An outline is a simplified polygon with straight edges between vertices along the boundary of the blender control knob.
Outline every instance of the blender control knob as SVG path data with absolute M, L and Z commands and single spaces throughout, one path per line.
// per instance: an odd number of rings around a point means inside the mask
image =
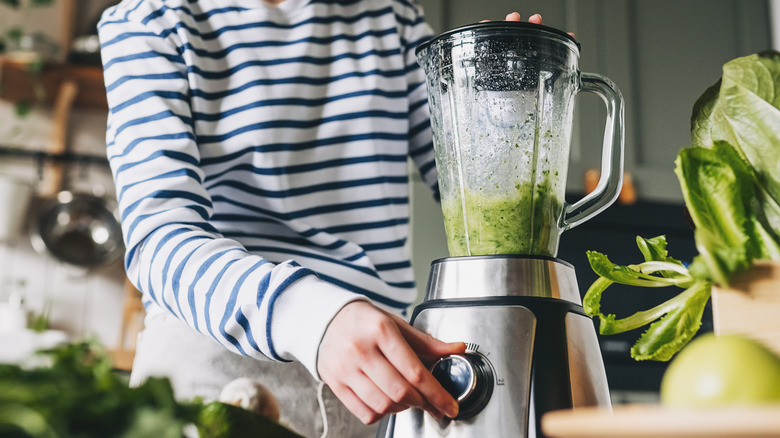
M 468 352 L 464 354 L 449 355 L 439 359 L 431 368 L 431 373 L 439 382 L 457 401 L 459 405 L 459 413 L 455 419 L 460 420 L 469 418 L 480 412 L 488 402 L 493 390 L 493 373 L 485 357 L 480 354 Z

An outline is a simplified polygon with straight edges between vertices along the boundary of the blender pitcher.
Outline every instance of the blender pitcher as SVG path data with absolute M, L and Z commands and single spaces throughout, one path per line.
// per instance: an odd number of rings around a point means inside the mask
M 525 22 L 486 22 L 466 26 L 447 32 L 420 46 L 417 51 L 418 60 L 426 74 L 441 201 L 450 256 L 517 254 L 555 257 L 560 233 L 581 223 L 599 213 L 616 199 L 622 183 L 623 123 L 622 96 L 611 80 L 601 75 L 578 71 L 579 46 L 571 35 L 553 28 Z M 575 97 L 582 90 L 599 95 L 607 106 L 607 118 L 603 144 L 601 178 L 595 190 L 571 205 L 564 202 Z

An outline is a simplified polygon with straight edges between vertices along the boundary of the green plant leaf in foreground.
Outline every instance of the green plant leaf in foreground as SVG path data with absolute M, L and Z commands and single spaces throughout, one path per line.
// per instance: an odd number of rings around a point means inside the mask
M 685 201 L 696 229 L 695 234 L 696 247 L 700 254 L 697 261 L 707 268 L 694 271 L 719 284 L 728 285 L 730 276 L 749 267 L 755 259 L 775 259 L 780 252 L 776 236 L 768 227 L 766 219 L 756 208 L 756 191 L 760 189 L 755 183 L 749 165 L 730 144 L 718 141 L 711 149 L 695 147 L 682 149 L 675 163 L 678 176 Z
M 764 188 L 776 202 L 780 201 L 780 169 L 777 165 L 780 160 L 780 104 L 780 53 L 773 51 L 766 51 L 760 53 L 736 59 L 724 64 L 720 94 L 711 114 L 713 139 L 725 141 L 733 145 L 750 164 L 760 186 Z
M 780 260 L 780 168 L 777 164 L 780 160 L 780 52 L 766 51 L 732 60 L 724 65 L 722 78 L 699 98 L 694 106 L 691 122 L 693 147 L 682 150 L 677 161 L 677 172 L 685 200 L 697 229 L 708 228 L 697 239 L 697 247 L 704 257 L 704 263 L 717 283 L 727 285 L 728 279 L 738 271 L 749 267 L 755 259 Z M 701 147 L 714 149 L 715 154 L 699 153 L 689 151 Z M 739 186 L 724 192 L 724 188 L 734 184 Z M 741 239 L 734 239 L 734 233 L 741 233 Z M 738 259 L 741 250 L 743 259 Z
M 709 298 L 712 284 L 727 286 L 734 275 L 751 267 L 756 260 L 780 260 L 780 129 L 780 52 L 768 51 L 732 60 L 724 65 L 722 79 L 705 91 L 695 103 L 691 119 L 691 147 L 682 149 L 675 162 L 675 172 L 680 183 L 685 204 L 695 227 L 694 237 L 698 254 L 687 269 L 666 254 L 665 239 L 636 239 L 646 262 L 637 265 L 615 266 L 602 254 L 588 252 L 592 269 L 599 275 L 582 300 L 587 314 L 600 318 L 600 332 L 604 334 L 625 332 L 653 322 L 631 349 L 631 356 L 638 360 L 668 360 L 693 337 L 700 327 L 703 310 Z M 677 286 L 685 289 L 680 294 L 660 305 L 620 319 L 601 310 L 601 298 L 606 289 L 613 283 L 644 287 Z
M 710 295 L 710 283 L 692 277 L 682 263 L 668 256 L 666 248 L 666 240 L 663 235 L 648 239 L 637 236 L 636 242 L 647 261 L 636 265 L 623 266 L 614 264 L 603 254 L 593 251 L 587 253 L 591 267 L 600 277 L 590 286 L 583 299 L 583 307 L 587 315 L 599 318 L 599 332 L 606 335 L 620 333 L 632 330 L 651 324 L 647 331 L 643 334 L 632 348 L 631 355 L 635 360 L 668 360 L 693 337 L 700 327 L 703 309 Z M 686 289 L 682 293 L 650 309 L 640 311 L 623 318 L 618 318 L 613 314 L 606 314 L 601 311 L 601 298 L 606 289 L 614 283 L 646 287 L 661 287 L 674 286 Z
M 712 130 L 712 121 L 711 117 L 713 110 L 716 106 L 720 91 L 721 83 L 719 79 L 715 84 L 706 89 L 704 93 L 698 98 L 694 105 L 690 122 L 692 144 L 701 147 L 713 147 Z
M 668 307 L 668 312 L 659 320 L 653 323 L 643 334 L 632 347 L 630 353 L 635 360 L 645 360 L 668 361 L 693 338 L 700 328 L 703 313 L 711 293 L 711 283 L 700 281 L 660 306 Z
M 686 287 L 690 285 L 692 280 L 688 274 L 687 270 L 681 263 L 665 260 L 651 260 L 635 265 L 618 265 L 611 262 L 606 255 L 593 251 L 588 251 L 587 256 L 591 267 L 599 276 L 616 283 L 646 287 L 658 287 L 673 286 Z M 640 241 L 641 237 L 636 240 Z
M 0 0 L 0 4 L 16 9 L 20 7 L 21 5 L 21 1 L 19 0 Z
M 201 437 L 214 438 L 254 438 L 258 437 L 279 438 L 302 438 L 300 435 L 269 419 L 243 408 L 219 402 L 212 402 L 205 405 L 198 417 L 197 427 Z
M 713 145 L 713 149 L 694 147 L 682 149 L 677 158 L 675 171 L 679 179 L 685 202 L 697 231 L 696 238 L 696 245 L 708 268 L 713 280 L 721 284 L 726 284 L 734 269 L 747 268 L 750 255 L 745 246 L 750 244 L 747 219 L 748 210 L 744 201 L 750 198 L 751 178 L 737 152 L 727 143 L 718 142 Z
M 644 238 L 638 235 L 636 239 L 637 245 L 645 260 L 646 261 L 672 261 L 670 262 L 682 264 L 668 256 L 667 244 L 665 236 L 658 236 L 651 238 Z
M 281 425 L 254 412 L 235 406 L 214 402 L 207 404 L 198 399 L 189 402 L 176 400 L 169 380 L 165 378 L 150 378 L 138 387 L 129 387 L 127 382 L 112 370 L 109 356 L 98 344 L 86 342 L 66 345 L 39 353 L 40 359 L 47 359 L 43 365 L 24 368 L 18 365 L 0 364 L 0 437 L 18 438 L 182 438 L 186 427 L 193 425 L 198 428 L 200 438 L 239 438 L 260 437 L 287 438 L 300 437 Z

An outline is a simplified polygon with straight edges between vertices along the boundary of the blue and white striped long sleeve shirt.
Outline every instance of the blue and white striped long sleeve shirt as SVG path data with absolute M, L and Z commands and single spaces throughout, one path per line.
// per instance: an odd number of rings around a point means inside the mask
M 258 0 L 126 0 L 104 12 L 99 28 L 109 108 L 107 153 L 115 179 L 127 251 L 125 261 L 129 278 L 143 292 L 147 313 L 168 312 L 235 352 L 252 357 L 303 363 L 316 377 L 316 351 L 329 321 L 346 303 L 366 297 L 390 309 L 401 310 L 415 299 L 414 280 L 406 244 L 409 224 L 408 157 L 412 156 L 426 182 L 436 191 L 436 178 L 423 73 L 416 63 L 414 48 L 432 34 L 414 0 L 288 0 L 275 7 Z

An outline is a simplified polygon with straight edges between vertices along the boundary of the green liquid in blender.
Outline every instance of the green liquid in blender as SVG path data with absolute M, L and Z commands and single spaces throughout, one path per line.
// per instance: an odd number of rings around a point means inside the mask
M 558 222 L 562 209 L 562 203 L 552 191 L 550 183 L 546 181 L 540 184 L 517 184 L 514 191 L 508 194 L 484 194 L 478 190 L 467 189 L 464 194 L 465 200 L 458 197 L 442 201 L 444 222 L 450 256 L 509 254 L 516 254 L 554 256 L 557 249 L 558 231 Z

